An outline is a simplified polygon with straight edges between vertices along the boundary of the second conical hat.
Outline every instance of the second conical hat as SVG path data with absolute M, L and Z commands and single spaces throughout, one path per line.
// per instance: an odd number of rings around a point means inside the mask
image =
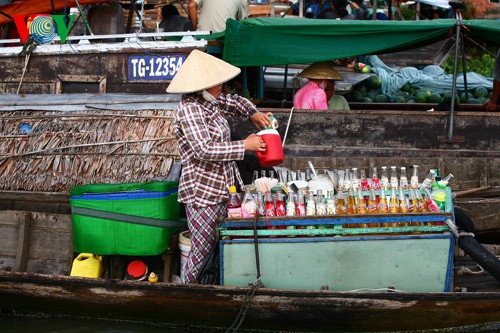
M 226 82 L 237 76 L 242 70 L 224 61 L 206 53 L 198 50 L 193 50 L 187 58 L 166 89 L 167 93 L 190 93 L 207 89 Z
M 319 62 L 311 65 L 306 68 L 300 73 L 297 76 L 304 78 L 313 79 L 322 79 L 339 80 L 343 80 L 342 76 L 333 67 L 329 62 Z

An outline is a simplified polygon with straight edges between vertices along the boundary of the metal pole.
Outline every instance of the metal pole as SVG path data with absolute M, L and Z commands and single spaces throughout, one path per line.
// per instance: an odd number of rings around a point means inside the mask
M 457 20 L 456 26 L 455 45 L 455 56 L 453 70 L 452 87 L 452 91 L 449 120 L 448 133 L 448 142 L 451 143 L 453 139 L 454 112 L 455 107 L 456 87 L 456 81 L 458 62 L 460 37 L 460 31 L 461 21 Z
M 288 65 L 289 64 L 285 65 L 284 78 L 283 95 L 283 101 L 286 101 L 287 84 L 288 70 Z
M 86 27 L 91 35 L 93 35 L 93 33 L 91 29 L 90 25 L 85 15 L 84 14 L 80 4 L 78 0 L 75 0 L 75 2 L 82 18 L 86 26 Z
M 468 103 L 469 101 L 467 80 L 466 67 L 465 44 L 464 46 L 463 34 L 461 34 L 460 37 L 461 54 L 462 66 L 463 80 L 464 84 L 465 96 L 465 102 Z

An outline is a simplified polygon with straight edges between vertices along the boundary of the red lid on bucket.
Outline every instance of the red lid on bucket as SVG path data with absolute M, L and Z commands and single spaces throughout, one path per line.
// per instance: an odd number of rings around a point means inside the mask
M 139 260 L 137 260 L 130 263 L 127 268 L 127 273 L 131 276 L 136 279 L 138 279 L 144 276 L 147 272 L 147 267 L 145 263 Z

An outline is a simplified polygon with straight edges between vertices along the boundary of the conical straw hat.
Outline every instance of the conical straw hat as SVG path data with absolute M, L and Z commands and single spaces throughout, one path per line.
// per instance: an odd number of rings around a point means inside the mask
M 172 80 L 166 90 L 169 93 L 190 93 L 210 88 L 226 82 L 237 76 L 241 71 L 240 69 L 224 61 L 206 53 L 195 49 L 190 54 Z
M 333 67 L 330 63 L 326 62 L 317 62 L 319 63 L 314 63 L 306 68 L 300 73 L 296 76 L 310 79 L 320 79 L 339 80 L 343 80 L 342 76 Z

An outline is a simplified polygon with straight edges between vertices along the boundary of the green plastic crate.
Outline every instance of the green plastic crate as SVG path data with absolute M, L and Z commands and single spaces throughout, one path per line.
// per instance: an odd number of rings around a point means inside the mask
M 71 192 L 71 198 L 74 252 L 87 252 L 105 255 L 117 254 L 122 255 L 157 255 L 162 253 L 168 248 L 171 235 L 179 228 L 168 228 L 161 225 L 166 225 L 165 220 L 179 221 L 180 206 L 177 201 L 178 193 L 178 182 L 150 182 L 146 183 L 94 184 L 72 187 Z M 112 214 L 122 214 L 126 218 L 122 221 Z M 155 226 L 143 224 L 144 219 L 155 224 Z M 88 216 L 96 214 L 103 217 Z

